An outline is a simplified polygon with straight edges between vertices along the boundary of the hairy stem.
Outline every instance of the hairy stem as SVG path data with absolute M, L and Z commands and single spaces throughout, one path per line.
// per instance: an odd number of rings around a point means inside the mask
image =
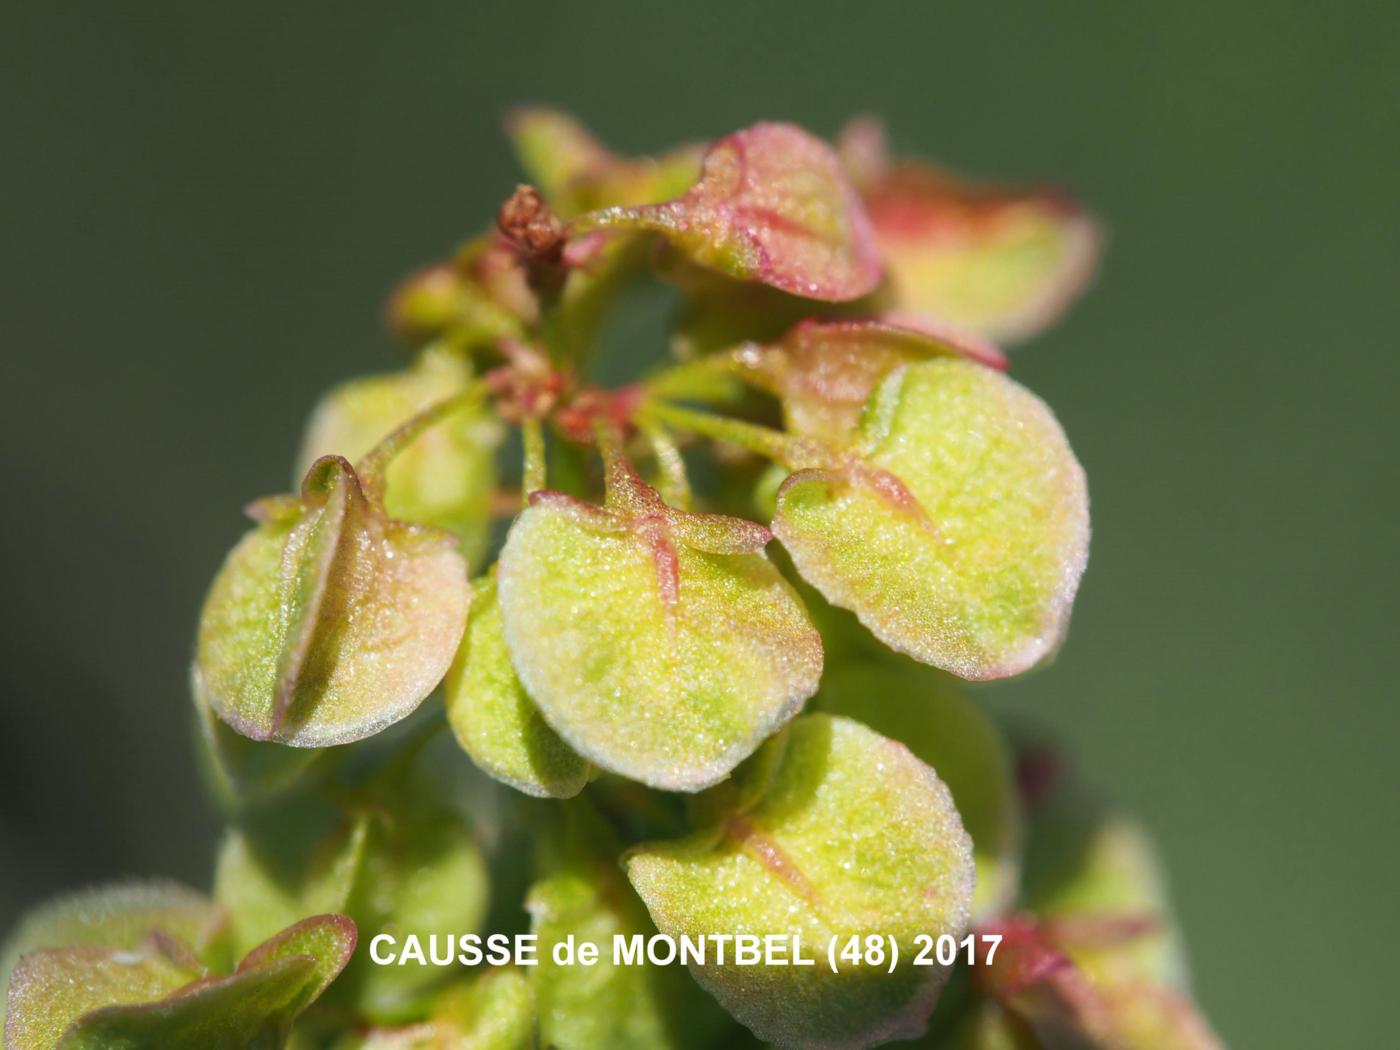
M 542 424 L 538 418 L 526 418 L 522 423 L 523 464 L 522 477 L 522 496 L 527 499 L 532 492 L 544 489 L 547 485 L 547 464 L 545 442 Z
M 643 423 L 642 429 L 652 447 L 660 473 L 660 487 L 663 498 L 668 504 L 683 510 L 689 510 L 692 502 L 692 491 L 685 464 L 679 449 L 666 429 L 654 423 Z
M 385 437 L 361 458 L 356 468 L 363 486 L 382 498 L 384 486 L 384 477 L 389 465 L 398 454 L 426 431 L 457 410 L 480 400 L 486 395 L 486 385 L 478 380 L 458 393 L 427 407 Z
M 673 428 L 739 446 L 792 469 L 799 469 L 829 458 L 823 446 L 808 439 L 800 438 L 776 429 L 729 417 L 720 416 L 663 402 L 650 402 L 640 411 L 643 419 L 668 425 Z

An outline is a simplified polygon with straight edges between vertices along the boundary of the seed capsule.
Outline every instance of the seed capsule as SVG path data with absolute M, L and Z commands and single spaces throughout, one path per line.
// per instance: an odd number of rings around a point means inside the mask
M 1089 526 L 1085 477 L 1051 411 L 1036 397 L 1006 377 L 979 365 L 950 358 L 913 363 L 893 372 L 879 386 L 865 410 L 853 451 L 823 467 L 797 471 L 780 488 L 773 528 L 802 575 L 836 605 L 852 610 L 873 633 L 890 647 L 969 679 L 1001 678 L 1024 671 L 1053 650 L 1064 636 L 1074 595 L 1087 558 Z
M 262 520 L 231 552 L 213 583 L 202 613 L 195 660 L 198 689 L 218 716 L 243 735 L 305 748 L 342 744 L 370 736 L 409 714 L 438 684 L 449 667 L 464 627 L 470 596 L 465 564 L 450 534 L 388 518 L 376 493 L 367 493 L 353 468 L 341 457 L 318 459 L 305 478 L 300 499 L 280 498 L 256 505 L 254 515 Z

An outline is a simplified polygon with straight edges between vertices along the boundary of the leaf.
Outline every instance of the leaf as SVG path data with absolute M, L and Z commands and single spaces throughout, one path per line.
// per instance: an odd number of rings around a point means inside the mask
M 570 798 L 582 790 L 590 776 L 590 766 L 564 743 L 546 722 L 516 675 L 505 640 L 494 572 L 475 584 L 473 602 L 461 648 L 444 684 L 448 720 L 459 743 L 481 770 L 524 793 L 538 797 Z
M 244 736 L 307 748 L 342 744 L 370 736 L 411 713 L 445 675 L 464 629 L 470 593 L 462 558 L 441 531 L 390 520 L 344 458 L 324 457 L 308 471 L 299 504 L 264 504 L 265 519 L 232 550 L 212 585 L 201 616 L 196 659 L 197 687 L 219 717 Z
M 981 987 L 1029 1027 L 1045 1050 L 1222 1050 L 1223 1046 L 1187 996 L 1174 989 L 1147 982 L 1090 976 L 1052 945 L 1047 927 L 1025 920 L 1016 920 L 995 928 L 1003 937 L 991 964 L 983 962 L 972 969 Z
M 235 947 L 244 953 L 310 913 L 345 912 L 362 871 L 370 836 L 370 817 L 366 814 L 347 815 L 330 806 L 310 801 L 285 806 L 250 819 L 226 831 L 218 856 L 215 873 L 215 897 L 230 915 Z
M 89 943 L 70 947 L 42 949 L 25 954 L 15 966 L 9 986 L 5 1033 L 5 1050 L 48 1050 L 59 1045 L 65 1031 L 77 1020 L 94 1009 L 116 1004 L 139 1003 L 159 999 L 189 982 L 195 975 L 152 949 L 133 951 Z
M 467 562 L 474 563 L 484 554 L 491 518 L 491 497 L 497 485 L 496 450 L 501 438 L 499 426 L 480 404 L 466 404 L 426 430 L 397 454 L 387 470 L 384 498 L 386 512 L 394 519 L 442 528 L 459 536 Z M 303 476 L 320 457 L 334 454 L 356 463 L 385 437 L 424 410 L 465 390 L 472 378 L 470 365 L 463 355 L 440 348 L 428 348 L 409 370 L 351 380 L 337 387 L 322 399 L 310 418 L 297 459 L 297 477 Z
M 833 152 L 821 141 L 793 124 L 761 123 L 717 141 L 705 155 L 700 181 L 684 195 L 658 204 L 609 208 L 582 216 L 574 224 L 578 232 L 600 229 L 658 230 L 692 260 L 735 278 L 757 281 L 809 299 L 840 301 L 859 298 L 873 290 L 880 280 L 880 265 L 867 219 Z
M 460 352 L 492 346 L 504 338 L 521 337 L 527 327 L 538 321 L 539 304 L 518 265 L 515 251 L 495 236 L 483 236 L 466 243 L 452 259 L 430 266 L 406 279 L 394 292 L 387 307 L 390 326 L 397 335 L 414 347 L 437 341 Z
M 601 144 L 583 126 L 567 114 L 544 107 L 523 107 L 511 113 L 506 126 L 522 167 L 547 198 L 558 215 L 567 218 L 601 207 L 643 205 L 663 201 L 682 193 L 692 186 L 700 175 L 701 147 L 686 145 L 657 157 L 622 158 Z
M 318 997 L 342 969 L 355 947 L 355 927 L 343 916 L 326 915 L 304 920 L 252 951 L 230 977 L 207 976 L 166 952 L 166 943 L 154 937 L 137 952 L 90 944 L 29 953 L 17 965 L 6 1025 L 6 1050 L 144 1050 L 155 1045 L 170 1050 L 243 1050 L 255 1046 L 279 1047 L 297 1014 Z
M 856 430 L 863 409 L 880 380 L 903 364 L 944 356 L 968 357 L 997 368 L 1005 368 L 1005 360 L 997 349 L 984 341 L 952 334 L 942 335 L 879 321 L 805 321 L 796 325 L 774 344 L 744 346 L 733 354 L 737 365 L 749 379 L 782 400 L 787 430 L 840 445 L 849 443 Z
M 214 714 L 203 695 L 200 677 L 196 672 L 192 677 L 192 695 L 195 708 L 199 758 L 205 777 L 220 802 L 232 811 L 260 805 L 282 797 L 297 787 L 314 781 L 317 773 L 329 766 L 330 752 L 319 749 L 291 748 L 274 743 L 252 740 L 236 732 Z
M 1020 341 L 1046 327 L 1085 287 L 1096 265 L 1099 238 L 1095 222 L 1064 194 L 1055 190 L 1010 188 L 975 184 L 953 176 L 930 165 L 916 162 L 890 163 L 878 144 L 854 172 L 886 267 L 897 308 L 970 329 L 998 341 Z
M 253 949 L 242 961 L 235 976 L 251 974 L 260 970 L 274 970 L 291 961 L 310 959 L 313 965 L 295 998 L 275 1016 L 284 1027 L 303 1009 L 321 996 L 352 959 L 358 940 L 356 924 L 345 915 L 325 914 L 306 918 L 288 927 Z
M 320 995 L 341 970 L 353 952 L 356 941 L 355 926 L 342 916 L 327 915 L 309 918 L 284 931 L 248 955 L 232 976 L 196 981 L 163 1000 L 136 1005 L 106 1007 L 86 1015 L 70 1029 L 60 1045 L 65 1050 L 141 1050 L 154 1046 L 176 1050 L 244 1050 L 249 1047 L 281 1047 L 297 1015 Z
M 1089 526 L 1085 477 L 1051 411 L 1036 397 L 1006 377 L 970 362 L 939 358 L 902 367 L 882 381 L 866 410 L 854 453 L 823 467 L 793 473 L 780 489 L 773 531 L 790 553 L 799 572 L 833 604 L 853 611 L 873 634 L 890 647 L 968 679 L 1000 678 L 1024 671 L 1054 649 L 1064 636 L 1074 595 L 1087 558 Z
M 825 676 L 814 704 L 821 711 L 847 716 L 888 737 L 901 741 L 947 785 L 962 821 L 972 840 L 978 878 L 971 911 L 975 922 L 1001 914 L 1015 902 L 1019 885 L 1022 818 L 1010 753 L 995 724 L 948 676 L 917 664 L 865 661 L 836 664 Z
M 1114 986 L 1104 992 L 1107 1010 L 1112 1019 L 1119 1045 L 1139 1050 L 1224 1050 L 1224 1045 L 1192 1001 L 1175 989 L 1145 985 Z
M 717 1035 L 733 1023 L 680 967 L 620 964 L 614 957 L 614 938 L 648 937 L 657 933 L 643 905 L 617 868 L 618 844 L 605 823 L 582 799 L 569 805 L 560 834 L 551 837 L 545 875 L 531 887 L 526 900 L 532 930 L 538 937 L 538 966 L 532 975 L 538 1007 L 540 1044 L 562 1050 L 591 1050 L 596 1047 L 644 1050 L 685 1050 L 716 1045 Z M 597 948 L 597 961 L 590 965 L 556 963 L 554 948 L 571 937 L 576 947 L 587 943 Z
M 946 1045 L 946 1050 L 1041 1050 L 1039 1043 L 1019 1026 L 1001 1006 L 990 1000 L 978 1000 L 966 1013 L 947 1044 L 928 1044 L 932 1046 Z
M 506 967 L 480 971 L 442 995 L 428 1020 L 398 1028 L 377 1028 L 363 1035 L 351 1035 L 335 1045 L 337 1050 L 533 1050 L 536 1044 L 533 996 L 529 980 L 517 968 Z
M 840 303 L 820 302 L 784 292 L 768 285 L 735 279 L 694 264 L 673 252 L 655 259 L 662 278 L 679 288 L 680 300 L 671 339 L 673 356 L 681 360 L 695 360 L 719 351 L 727 351 L 746 342 L 775 342 L 805 318 L 836 320 L 871 316 L 876 310 L 876 294 Z
M 1116 982 L 1153 982 L 1186 989 L 1189 979 L 1183 944 L 1175 925 L 1155 847 L 1137 823 L 1115 815 L 1096 822 L 1089 832 L 1073 872 L 1057 886 L 1037 896 L 1032 903 L 1038 915 L 1047 923 L 1049 939 L 1095 979 Z
M 385 931 L 401 938 L 414 933 L 425 939 L 433 933 L 465 934 L 480 931 L 486 916 L 490 891 L 485 863 L 470 827 L 433 785 L 416 778 L 397 786 L 387 786 L 377 795 L 377 808 L 390 816 L 375 822 L 361 875 L 356 882 L 348 910 L 368 937 Z M 362 1012 L 377 1020 L 398 1021 L 419 1008 L 421 1000 L 458 972 L 440 967 L 374 966 L 366 957 L 347 973 L 346 994 Z
M 1044 1050 L 1130 1050 L 1115 1041 L 1113 1019 L 1093 984 L 1070 961 L 1041 938 L 1033 922 L 1017 919 L 988 928 L 985 932 L 1000 937 L 990 961 L 984 955 L 970 969 L 980 989 L 1029 1027 Z
M 469 826 L 443 796 L 438 785 L 405 766 L 379 774 L 348 801 L 344 814 L 306 806 L 247 822 L 226 837 L 216 873 L 216 894 L 231 914 L 240 947 L 262 939 L 291 917 L 329 908 L 344 913 L 354 921 L 367 942 L 382 931 L 401 939 L 409 935 L 462 934 L 477 931 L 485 917 L 488 889 L 485 865 Z M 398 1023 L 457 971 L 430 966 L 376 966 L 366 953 L 354 960 L 332 993 L 332 999 L 382 1023 Z
M 517 674 L 549 724 L 576 752 L 600 767 L 666 790 L 695 791 L 717 782 L 794 714 L 817 687 L 821 666 L 821 644 L 795 593 L 761 551 L 770 534 L 754 523 L 712 515 L 690 515 L 665 506 L 652 489 L 635 480 L 636 505 L 600 508 L 554 492 L 537 493 L 509 531 L 499 564 L 498 585 L 505 637 Z
M 1027 854 L 1025 904 L 1042 922 L 1043 937 L 1096 980 L 1167 985 L 1185 991 L 1189 986 L 1189 969 L 1180 933 L 1175 923 L 1165 875 L 1155 845 L 1139 823 L 1114 808 L 1068 773 L 1062 773 L 1052 790 L 1037 802 L 1032 814 Z
M 640 846 L 624 860 L 626 871 L 661 931 L 674 937 L 743 932 L 764 935 L 802 935 L 803 952 L 819 959 L 812 967 L 692 964 L 695 979 L 759 1037 L 782 1047 L 864 1047 L 921 1034 L 947 973 L 937 965 L 912 967 L 917 934 L 962 936 L 967 923 L 974 878 L 971 844 L 945 785 L 902 745 L 848 719 L 812 714 L 793 723 L 786 737 L 767 746 L 786 748 L 761 800 L 747 810 L 736 809 L 714 826 L 681 840 Z M 825 965 L 828 940 L 878 934 L 894 937 L 902 960 L 892 974 L 886 966 L 847 967 L 835 975 Z
M 226 920 L 218 907 L 206 896 L 174 882 L 157 880 L 121 883 L 83 890 L 53 898 L 25 915 L 0 951 L 0 982 L 6 982 L 19 957 L 37 949 L 52 949 L 79 946 L 104 947 L 133 953 L 143 947 L 153 932 L 182 943 L 214 964 L 220 959 Z M 0 983 L 0 996 L 4 995 L 4 983 Z

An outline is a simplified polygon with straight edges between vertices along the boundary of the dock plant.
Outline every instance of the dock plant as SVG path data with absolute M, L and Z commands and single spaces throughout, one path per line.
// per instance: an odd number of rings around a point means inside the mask
M 1091 539 L 1087 478 L 1051 408 L 1013 376 L 1011 351 L 1053 322 L 1086 285 L 1099 254 L 1096 222 L 1062 191 L 976 183 L 925 162 L 889 156 L 878 122 L 856 120 L 831 144 L 795 124 L 768 122 L 645 158 L 617 154 L 562 112 L 529 107 L 507 121 L 526 182 L 502 187 L 495 221 L 393 291 L 386 315 L 403 355 L 395 368 L 336 384 L 310 412 L 288 490 L 249 503 L 250 527 L 214 574 L 196 631 L 191 679 L 193 737 L 228 822 L 208 892 L 146 879 L 63 895 L 26 916 L 5 948 L 8 1050 L 331 1048 L 335 1050 L 861 1048 L 896 1041 L 949 1050 L 1206 1050 L 1221 1046 L 1196 1007 L 1156 853 L 1141 826 L 1074 779 L 1061 752 L 1006 726 L 988 710 L 985 684 L 1047 664 L 1065 642 Z M 750 965 L 735 957 L 618 960 L 614 944 L 660 936 L 695 941 L 744 935 L 806 945 L 816 965 Z M 472 936 L 535 937 L 536 958 L 492 965 L 448 957 L 380 965 L 369 945 Z M 559 955 L 595 944 L 592 965 Z

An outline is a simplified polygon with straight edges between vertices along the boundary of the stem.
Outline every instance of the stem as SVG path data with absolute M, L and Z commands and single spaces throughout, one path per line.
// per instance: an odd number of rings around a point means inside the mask
M 418 413 L 382 439 L 361 458 L 356 468 L 363 486 L 377 496 L 383 496 L 384 476 L 390 463 L 398 454 L 426 431 L 455 411 L 481 399 L 486 391 L 485 385 L 478 380 L 457 394 L 437 402 Z
M 522 476 L 522 495 L 527 500 L 531 493 L 544 489 L 547 484 L 547 465 L 545 443 L 542 424 L 538 418 L 530 417 L 522 422 L 523 465 Z
M 611 509 L 630 505 L 637 488 L 637 475 L 622 446 L 621 436 L 618 429 L 611 421 L 600 418 L 594 422 L 594 431 L 600 456 L 603 460 L 605 471 L 605 505 Z
M 737 401 L 744 393 L 743 371 L 733 351 L 722 351 L 669 367 L 655 373 L 640 384 L 648 396 L 660 399 L 687 399 L 711 403 Z
M 723 417 L 662 402 L 654 402 L 645 406 L 643 413 L 652 419 L 676 428 L 716 440 L 734 444 L 793 469 L 798 469 L 825 458 L 822 446 L 809 440 L 793 436 L 776 429 L 728 417 Z
M 658 425 L 643 423 L 642 429 L 652 447 L 660 473 L 660 486 L 663 498 L 668 504 L 682 510 L 689 510 L 692 502 L 692 492 L 684 460 L 679 449 L 665 428 Z

